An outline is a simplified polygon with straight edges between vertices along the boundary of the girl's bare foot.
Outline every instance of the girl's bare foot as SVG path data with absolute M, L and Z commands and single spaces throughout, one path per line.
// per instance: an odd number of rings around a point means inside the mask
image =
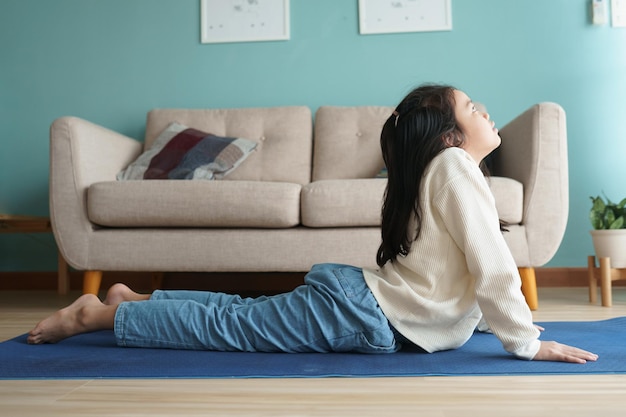
M 135 292 L 125 285 L 120 283 L 115 284 L 108 290 L 107 295 L 103 303 L 106 305 L 118 305 L 122 302 L 129 301 L 141 301 L 148 300 L 151 296 L 148 294 L 142 294 Z
M 29 344 L 55 343 L 68 337 L 82 333 L 99 330 L 112 329 L 117 306 L 106 306 L 100 302 L 97 296 L 90 294 L 84 294 L 69 306 L 54 313 L 54 314 L 38 323 L 34 329 L 30 331 L 27 340 Z

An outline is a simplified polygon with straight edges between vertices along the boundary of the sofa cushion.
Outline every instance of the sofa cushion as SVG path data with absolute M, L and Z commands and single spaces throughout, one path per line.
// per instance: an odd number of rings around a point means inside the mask
M 376 179 L 330 180 L 316 181 L 306 185 L 302 189 L 301 207 L 302 213 L 302 225 L 310 227 L 340 227 L 381 226 L 381 208 L 387 179 L 374 178 Z M 488 181 L 496 202 L 496 206 L 500 219 L 510 224 L 520 224 L 522 220 L 523 204 L 523 187 L 521 183 L 513 179 L 501 177 L 489 177 Z
M 162 179 L 220 179 L 227 175 L 241 164 L 258 145 L 254 142 L 246 139 L 225 137 L 218 136 L 173 122 L 162 132 L 149 148 L 125 169 L 117 175 L 117 180 Z
M 500 220 L 504 221 L 510 224 L 519 224 L 522 222 L 524 197 L 523 184 L 513 179 L 504 177 L 490 176 L 488 180 L 489 185 L 496 202 L 496 206 Z
M 394 108 L 379 106 L 359 106 L 351 107 L 329 106 L 322 106 L 316 111 L 313 171 L 312 176 L 314 181 L 330 179 L 345 179 L 374 178 L 380 171 L 384 164 L 380 144 L 380 137 L 383 124 L 392 113 Z
M 88 216 L 92 222 L 102 226 L 113 227 L 212 227 L 285 228 L 298 225 L 300 221 L 300 199 L 301 185 L 290 183 L 274 183 L 251 181 L 180 181 L 155 180 L 151 181 L 115 181 L 95 183 L 88 189 Z
M 301 200 L 302 214 L 302 225 L 310 227 L 347 227 L 370 226 L 380 226 L 380 219 L 383 196 L 386 185 L 386 179 L 370 179 L 332 180 L 315 181 L 303 187 Z

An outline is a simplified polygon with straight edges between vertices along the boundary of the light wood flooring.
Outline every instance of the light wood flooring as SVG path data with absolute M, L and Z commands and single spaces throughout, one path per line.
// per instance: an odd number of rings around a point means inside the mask
M 90 380 L 0 381 L 0 416 L 168 416 L 371 416 L 382 417 L 398 415 L 415 416 L 504 416 L 508 417 L 523 416 L 575 417 L 580 416 L 626 416 L 626 375 L 575 376 L 351 378 L 293 379 L 179 380 Z M 609 308 L 589 304 L 586 288 L 539 288 L 540 307 L 534 314 L 536 321 L 597 320 L 626 315 L 626 288 L 613 288 L 614 306 Z M 72 301 L 78 295 L 59 296 L 52 292 L 22 291 L 2 291 L 0 295 L 0 340 L 5 340 L 26 332 L 39 320 Z

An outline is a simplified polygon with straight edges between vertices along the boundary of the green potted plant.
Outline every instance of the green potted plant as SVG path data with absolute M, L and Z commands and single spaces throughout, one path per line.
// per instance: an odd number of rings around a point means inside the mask
M 592 206 L 589 215 L 592 226 L 594 230 L 591 231 L 592 238 L 597 258 L 605 257 L 609 257 L 613 268 L 626 268 L 626 197 L 618 203 L 613 203 L 609 198 L 595 197 L 590 197 L 592 201 Z

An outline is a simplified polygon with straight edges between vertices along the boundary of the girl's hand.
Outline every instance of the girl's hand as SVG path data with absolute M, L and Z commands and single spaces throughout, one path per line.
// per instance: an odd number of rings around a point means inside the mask
M 540 349 L 532 360 L 553 361 L 576 363 L 584 364 L 588 361 L 596 361 L 599 355 L 597 355 L 578 348 L 562 344 L 552 341 L 549 342 L 541 341 Z

